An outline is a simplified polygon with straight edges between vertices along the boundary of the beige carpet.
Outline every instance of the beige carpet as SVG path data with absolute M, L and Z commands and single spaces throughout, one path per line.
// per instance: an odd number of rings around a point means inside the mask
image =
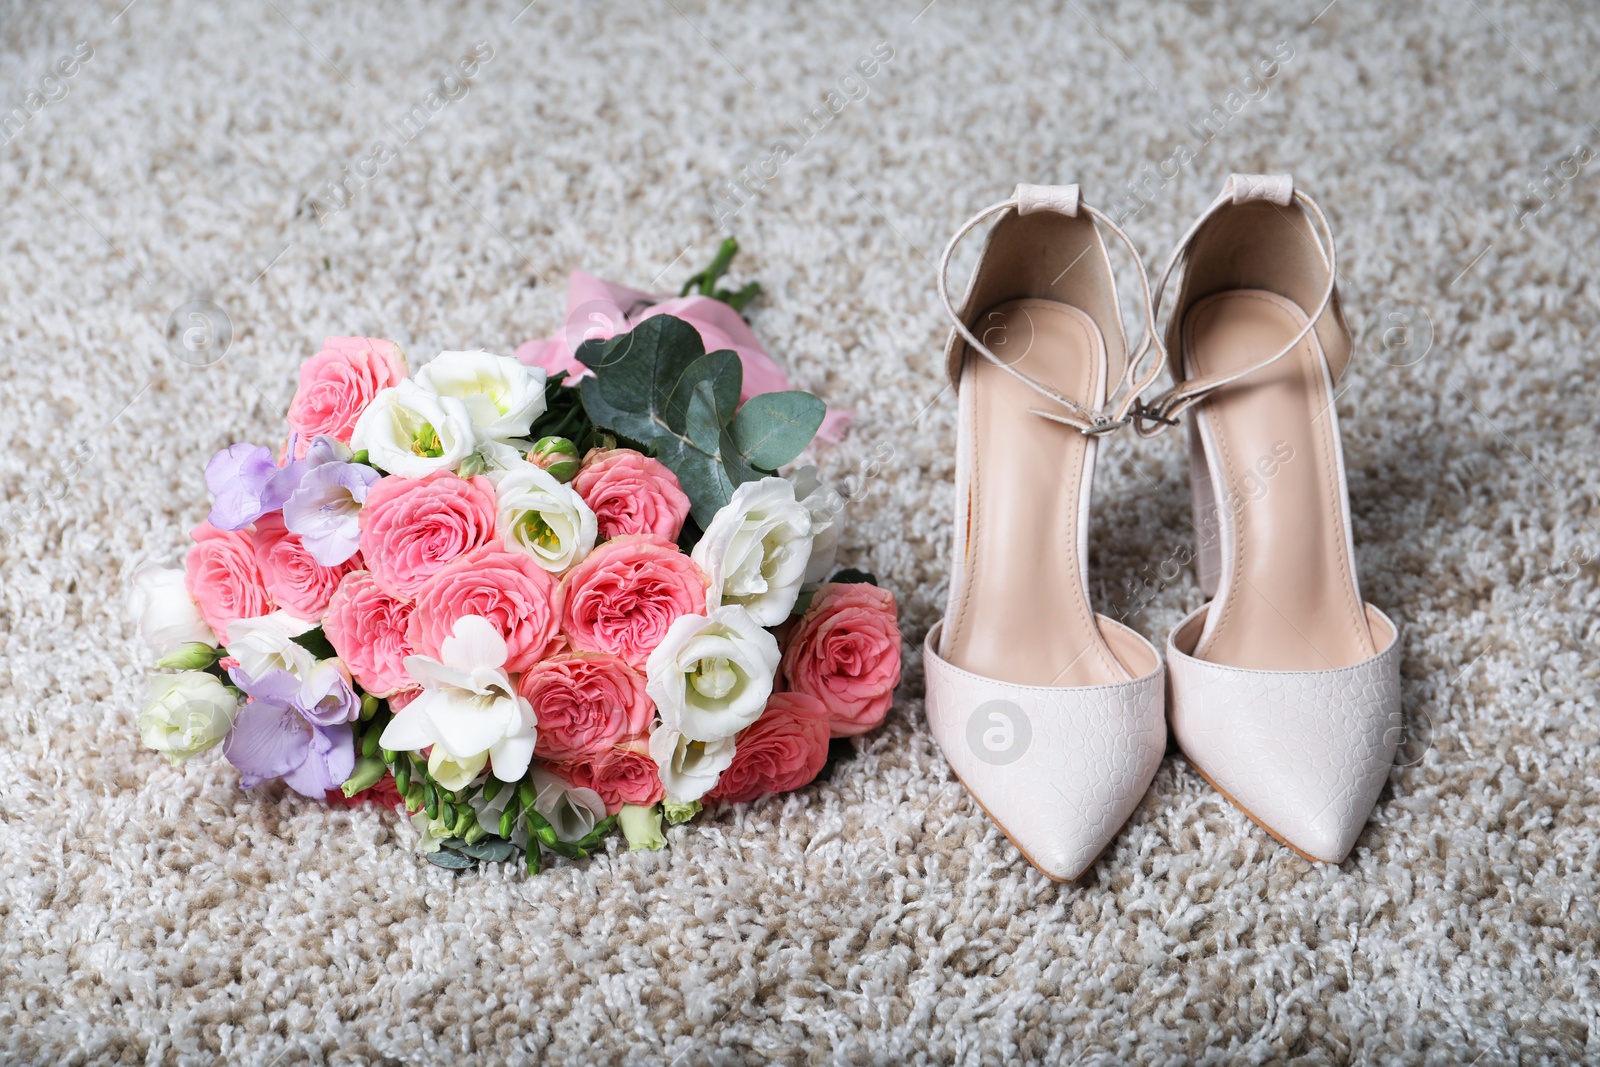
M 1020 7 L 945 0 L 773 9 L 670 0 L 639 5 L 248 2 L 0 2 L 0 806 L 0 1061 L 22 1063 L 755 1063 L 1248 1062 L 1498 1064 L 1600 1060 L 1597 885 L 1597 359 L 1597 21 L 1580 4 L 1475 0 L 1113 4 L 1108 0 Z M 560 864 L 534 880 L 504 869 L 456 876 L 420 863 L 391 813 L 330 811 L 278 789 L 247 795 L 219 758 L 174 769 L 136 742 L 143 656 L 120 601 L 133 562 L 176 555 L 207 506 L 201 465 L 221 445 L 274 435 L 298 365 L 327 333 L 389 335 L 415 355 L 480 346 L 502 351 L 558 325 L 566 271 L 580 267 L 634 286 L 677 286 L 708 254 L 733 207 L 740 279 L 760 277 L 754 325 L 802 384 L 857 412 L 857 430 L 822 465 L 855 492 L 842 559 L 878 573 L 900 596 L 909 639 L 906 684 L 889 721 L 823 784 L 672 831 L 668 851 Z M 1403 620 L 1408 739 L 1371 824 L 1342 868 L 1312 867 L 1259 832 L 1175 756 L 1084 884 L 1058 887 L 1031 870 L 952 779 L 923 725 L 918 646 L 945 593 L 953 409 L 938 376 L 943 335 L 929 264 L 954 226 L 1019 180 L 1081 181 L 1155 259 L 1232 170 L 1291 170 L 1333 216 L 1362 357 L 1341 402 L 1362 577 L 1368 597 Z M 1098 604 L 1157 639 L 1200 595 L 1184 570 L 1187 472 L 1176 437 L 1116 443 L 1099 481 L 1093 560 Z M 192 367 L 169 349 L 195 299 L 224 309 L 232 338 L 219 362 Z M 428 108 L 429 92 L 482 40 L 493 54 Z M 353 173 L 342 211 L 323 184 Z

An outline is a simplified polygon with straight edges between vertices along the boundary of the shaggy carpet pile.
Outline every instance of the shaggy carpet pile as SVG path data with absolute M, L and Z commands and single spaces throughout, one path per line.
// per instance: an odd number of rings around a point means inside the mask
M 0 1063 L 1216 1063 L 1551 1063 L 1600 1060 L 1596 668 L 1597 441 L 1595 116 L 1600 26 L 1583 6 L 1551 0 L 972 3 L 968 0 L 746 7 L 705 0 L 599 5 L 558 0 L 360 5 L 284 0 L 217 5 L 159 0 L 0 1 Z M 220 757 L 172 768 L 136 738 L 146 656 L 123 607 L 127 574 L 140 559 L 176 559 L 207 506 L 203 461 L 234 440 L 275 440 L 300 362 L 329 334 L 392 336 L 418 361 L 442 349 L 510 349 L 560 327 L 566 272 L 578 268 L 640 288 L 676 288 L 727 232 L 743 243 L 733 279 L 762 281 L 752 323 L 799 384 L 856 413 L 852 433 L 816 459 L 850 497 L 841 561 L 875 572 L 899 597 L 907 636 L 906 679 L 889 720 L 815 786 L 671 830 L 667 850 L 559 863 L 535 879 L 501 867 L 455 875 L 418 861 L 411 826 L 374 807 L 333 811 L 278 788 L 246 794 Z M 1129 825 L 1080 885 L 1054 885 L 1032 869 L 951 777 L 924 724 L 919 646 L 947 591 L 953 406 L 943 387 L 933 264 L 949 232 L 1018 181 L 1077 182 L 1157 261 L 1231 171 L 1289 171 L 1331 214 L 1360 355 L 1340 400 L 1363 592 L 1403 622 L 1406 740 L 1371 823 L 1342 867 L 1310 865 L 1270 839 L 1171 754 Z M 1202 597 L 1187 568 L 1187 469 L 1179 435 L 1112 443 L 1100 468 L 1091 557 L 1096 605 L 1157 640 Z

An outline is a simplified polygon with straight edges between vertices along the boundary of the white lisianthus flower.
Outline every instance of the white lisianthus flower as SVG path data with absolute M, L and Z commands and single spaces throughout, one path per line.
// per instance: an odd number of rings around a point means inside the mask
M 186 588 L 184 569 L 147 562 L 139 565 L 133 572 L 129 592 L 129 605 L 143 641 L 158 659 L 192 644 L 203 644 L 215 648 L 219 643 Z
M 710 742 L 692 740 L 679 731 L 660 724 L 649 737 L 649 753 L 658 766 L 668 804 L 683 805 L 696 801 L 717 784 L 721 774 L 731 765 L 735 752 L 735 741 L 731 736 Z
M 559 575 L 581 560 L 594 546 L 598 532 L 596 516 L 575 490 L 559 481 L 548 472 L 530 463 L 523 462 L 510 469 L 491 471 L 488 476 L 494 482 L 497 508 L 497 527 L 500 538 L 507 547 L 528 554 L 543 569 Z
M 220 743 L 231 728 L 239 703 L 234 694 L 214 675 L 199 671 L 186 671 L 172 674 L 154 674 L 150 676 L 147 702 L 137 721 L 144 746 L 165 754 L 172 763 L 176 764 Z
M 565 842 L 576 842 L 588 834 L 608 814 L 604 800 L 592 789 L 574 786 L 554 773 L 536 764 L 527 777 L 535 792 L 535 808 L 551 825 L 558 839 Z M 476 814 L 478 824 L 484 832 L 498 836 L 501 816 L 508 804 L 515 800 L 516 789 L 502 788 L 488 801 L 481 790 L 469 801 Z M 525 820 L 518 820 L 509 839 L 517 848 L 526 848 L 529 839 Z
M 493 774 L 504 782 L 521 780 L 531 762 L 537 736 L 533 709 L 516 691 L 504 667 L 507 651 L 504 639 L 487 619 L 471 614 L 456 621 L 451 637 L 441 642 L 440 659 L 417 655 L 405 657 L 405 668 L 424 691 L 396 714 L 379 739 L 383 748 L 413 752 L 431 745 L 430 771 L 436 754 L 441 768 L 456 781 L 472 769 L 465 782 L 475 778 L 488 759 Z
M 416 384 L 438 396 L 460 401 L 468 413 L 474 434 L 479 441 L 503 441 L 527 435 L 534 420 L 545 411 L 546 374 L 543 369 L 526 367 L 514 358 L 477 351 L 473 352 L 442 352 L 415 374 Z
M 810 512 L 796 500 L 794 485 L 784 478 L 771 477 L 737 486 L 728 504 L 718 511 L 690 555 L 711 580 L 707 596 L 708 608 L 733 603 L 747 608 L 761 626 L 776 626 L 788 618 L 804 581 L 811 551 L 812 531 Z
M 731 605 L 713 609 L 708 616 L 686 615 L 675 620 L 648 659 L 646 692 L 655 702 L 664 725 L 697 741 L 709 742 L 731 737 L 760 718 L 772 691 L 780 654 L 776 638 L 742 607 Z
M 440 396 L 406 379 L 395 386 L 380 390 L 357 420 L 350 445 L 355 452 L 365 450 L 371 463 L 384 471 L 409 478 L 421 478 L 436 470 L 453 470 L 474 451 L 476 441 L 466 403 L 457 398 Z
M 265 616 L 238 620 L 229 624 L 229 643 L 226 648 L 227 654 L 238 660 L 240 669 L 251 679 L 260 680 L 271 670 L 284 670 L 303 680 L 309 678 L 318 661 L 313 653 L 293 640 L 313 628 L 315 623 L 297 618 L 280 609 Z
M 812 521 L 812 545 L 802 587 L 807 590 L 814 589 L 830 577 L 835 568 L 838 545 L 843 532 L 845 502 L 839 493 L 819 480 L 816 467 L 809 465 L 795 470 L 790 476 L 798 502 L 807 509 Z

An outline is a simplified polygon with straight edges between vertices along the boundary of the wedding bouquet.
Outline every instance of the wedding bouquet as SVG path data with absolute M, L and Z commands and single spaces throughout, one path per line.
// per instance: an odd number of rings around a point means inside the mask
M 574 274 L 566 333 L 506 355 L 443 351 L 412 374 L 397 344 L 376 338 L 330 338 L 302 367 L 282 449 L 239 443 L 214 455 L 205 471 L 215 501 L 181 568 L 142 564 L 133 575 L 133 607 L 144 639 L 158 655 L 139 727 L 144 744 L 178 762 L 218 746 L 247 788 L 277 778 L 303 796 L 404 806 L 432 863 L 455 868 L 522 855 L 533 873 L 545 851 L 580 859 L 619 825 L 634 848 L 663 846 L 662 824 L 691 820 L 706 802 L 741 802 L 807 785 L 825 766 L 831 739 L 860 734 L 883 720 L 900 674 L 895 597 L 859 571 L 832 572 L 844 504 L 807 466 L 781 477 L 825 422 L 824 402 L 788 384 L 738 314 L 753 292 L 716 289 L 736 245 L 690 283 L 702 291 L 670 300 Z

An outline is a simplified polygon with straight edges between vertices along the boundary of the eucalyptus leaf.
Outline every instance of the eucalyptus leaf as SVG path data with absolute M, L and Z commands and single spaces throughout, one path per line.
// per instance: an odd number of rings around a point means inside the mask
M 759 394 L 752 397 L 739 408 L 730 425 L 730 434 L 740 455 L 754 468 L 774 470 L 798 456 L 814 438 L 826 412 L 826 406 L 820 398 L 803 391 L 796 390 Z
M 430 863 L 443 868 L 455 870 L 460 870 L 473 867 L 477 861 L 456 851 L 441 846 L 438 850 L 426 854 L 426 858 Z
M 511 857 L 516 850 L 510 841 L 498 838 L 484 838 L 474 842 L 450 842 L 448 846 L 455 851 L 474 859 L 489 862 L 502 862 Z
M 584 408 L 595 424 L 634 441 L 675 473 L 691 503 L 693 516 L 704 528 L 739 484 L 762 477 L 737 448 L 728 428 L 735 416 L 742 382 L 742 365 L 731 351 L 704 352 L 699 333 L 689 324 L 666 314 L 647 318 L 630 333 L 605 340 L 592 340 L 579 347 L 576 357 L 597 372 L 579 385 Z

